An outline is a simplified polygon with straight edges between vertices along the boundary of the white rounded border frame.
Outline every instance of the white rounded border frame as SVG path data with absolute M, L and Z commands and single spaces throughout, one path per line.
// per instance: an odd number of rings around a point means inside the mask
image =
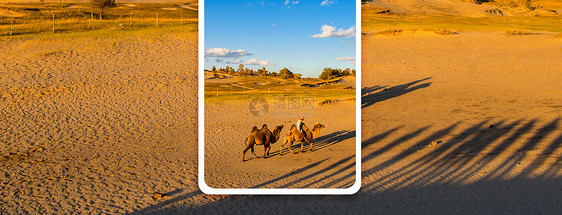
M 204 12 L 204 0 L 199 0 L 198 19 L 198 52 L 198 117 L 198 184 L 201 191 L 206 194 L 247 195 L 352 195 L 359 191 L 361 184 L 361 4 L 360 0 L 356 0 L 356 93 L 356 174 L 355 183 L 349 188 L 254 188 L 213 188 L 208 186 L 205 181 L 204 160 L 204 140 L 205 136 L 204 129 L 204 40 L 205 27 Z

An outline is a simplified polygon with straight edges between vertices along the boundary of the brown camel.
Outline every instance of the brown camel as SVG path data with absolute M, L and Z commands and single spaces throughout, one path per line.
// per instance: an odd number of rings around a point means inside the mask
M 312 139 L 317 138 L 322 128 L 325 128 L 325 126 L 319 123 L 315 124 L 312 130 L 308 129 L 305 124 L 304 126 L 303 124 L 303 129 L 306 134 L 307 138 L 305 138 L 303 134 L 299 131 L 297 130 L 295 125 L 293 124 L 291 127 L 290 131 L 287 133 L 281 146 L 281 149 L 279 153 L 281 157 L 282 155 L 284 145 L 288 142 L 289 144 L 288 149 L 294 154 L 296 153 L 291 149 L 292 147 L 293 142 L 300 142 L 301 144 L 301 148 L 300 152 L 303 152 L 303 145 L 305 141 L 309 143 L 310 145 L 310 151 L 313 151 L 313 144 Z
M 271 147 L 270 144 L 277 142 L 280 137 L 281 131 L 284 126 L 282 125 L 276 127 L 272 133 L 268 128 L 266 124 L 264 124 L 261 129 L 257 129 L 257 127 L 253 126 L 250 134 L 245 141 L 246 147 L 243 151 L 243 161 L 245 161 L 245 153 L 250 149 L 253 154 L 258 158 L 254 151 L 254 145 L 264 145 L 264 158 L 269 157 L 269 152 Z

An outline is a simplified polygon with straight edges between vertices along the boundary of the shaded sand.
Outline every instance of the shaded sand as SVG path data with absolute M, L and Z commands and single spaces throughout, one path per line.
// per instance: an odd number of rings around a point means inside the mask
M 399 36 L 363 36 L 362 136 L 363 146 L 363 192 L 379 192 L 385 194 L 404 195 L 413 205 L 403 211 L 410 213 L 416 209 L 429 212 L 459 213 L 505 213 L 525 214 L 530 213 L 553 214 L 560 211 L 562 164 L 562 132 L 560 118 L 562 114 L 562 40 L 555 38 L 554 34 L 514 36 L 497 33 L 480 33 L 464 32 L 460 34 L 445 36 L 422 32 L 403 34 Z
M 289 107 L 285 100 L 285 107 L 276 107 L 284 102 L 274 98 L 269 100 L 269 113 L 261 118 L 252 116 L 248 106 L 250 101 L 236 101 L 206 102 L 205 107 L 205 181 L 210 187 L 217 188 L 348 188 L 355 182 L 355 152 L 356 148 L 355 115 L 355 102 L 341 102 L 334 105 L 317 106 L 318 100 L 312 104 L 316 107 L 302 106 L 297 109 Z M 242 162 L 242 152 L 245 148 L 245 140 L 254 125 L 260 127 L 265 123 L 272 132 L 276 126 L 283 125 L 280 141 L 271 145 L 270 158 L 257 160 L 250 150 L 246 153 L 246 162 Z M 285 135 L 300 116 L 304 116 L 306 125 L 311 129 L 316 122 L 325 125 L 318 137 L 314 141 L 312 153 L 309 144 L 304 144 L 303 153 L 299 153 L 301 144 L 293 144 L 292 149 L 298 154 L 292 154 L 288 149 L 288 144 L 284 146 L 283 156 L 279 155 L 280 147 Z M 264 146 L 255 146 L 257 156 L 264 157 Z M 299 105 L 299 97 L 293 104 Z

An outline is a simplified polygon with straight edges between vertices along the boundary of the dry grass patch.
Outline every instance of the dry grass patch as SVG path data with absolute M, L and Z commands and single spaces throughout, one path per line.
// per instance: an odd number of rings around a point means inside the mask
M 434 31 L 436 34 L 443 35 L 451 35 L 458 34 L 457 32 L 446 30 L 438 30 Z
M 337 101 L 332 99 L 327 99 L 325 100 L 324 100 L 320 102 L 319 103 L 320 106 L 333 104 Z
M 100 10 L 92 7 L 89 3 L 74 3 L 70 4 L 56 3 L 0 3 L 0 36 L 5 36 L 48 33 L 75 32 L 80 32 L 107 29 L 129 30 L 141 28 L 146 28 L 179 26 L 196 25 L 198 16 L 197 10 L 183 8 L 173 3 L 139 3 L 134 5 L 117 3 L 117 7 L 105 9 L 101 15 Z
M 506 34 L 511 35 L 529 35 L 534 34 L 529 32 L 517 30 L 509 30 L 505 32 Z
M 404 31 L 401 29 L 398 29 L 394 30 L 386 30 L 375 33 L 375 35 L 382 35 L 391 36 L 395 36 L 399 34 Z
M 381 11 L 378 7 L 364 6 L 361 7 L 362 20 L 361 24 L 363 32 L 375 32 L 382 29 L 402 29 L 406 30 L 425 29 L 453 29 L 456 31 L 474 31 L 497 32 L 503 32 L 515 29 L 526 30 L 530 32 L 548 31 L 551 32 L 562 32 L 562 28 L 560 24 L 560 16 L 507 16 L 493 15 L 482 17 L 470 17 L 451 15 L 414 15 L 410 16 L 390 13 L 385 14 L 377 13 Z
M 37 53 L 38 56 L 42 56 L 46 57 L 51 56 L 55 56 L 61 54 L 65 53 L 64 52 L 63 50 L 52 50 L 54 51 L 49 51 Z
M 0 8 L 0 17 L 22 17 L 26 15 L 26 14 L 15 11 Z

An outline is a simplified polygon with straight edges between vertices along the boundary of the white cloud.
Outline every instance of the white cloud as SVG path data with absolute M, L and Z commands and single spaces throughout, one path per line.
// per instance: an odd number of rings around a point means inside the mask
M 240 64 L 241 60 L 239 58 L 233 61 L 227 61 L 226 64 Z
M 356 59 L 353 57 L 338 57 L 337 56 L 336 61 L 353 61 Z
M 318 34 L 312 35 L 312 37 L 317 38 L 336 37 L 343 37 L 348 38 L 355 37 L 355 26 L 352 27 L 346 30 L 340 29 L 336 31 L 336 27 L 327 25 L 322 25 L 322 29 L 321 27 L 322 33 Z
M 269 61 L 265 60 L 266 61 L 262 60 L 255 59 L 251 59 L 246 61 L 245 61 L 241 64 L 248 65 L 260 65 L 265 66 L 276 65 L 272 63 L 269 63 Z
M 339 61 L 350 61 L 351 64 L 356 64 L 356 60 L 355 57 L 338 57 L 334 60 Z
M 334 1 L 326 0 L 325 0 L 319 5 L 324 6 L 326 6 L 334 3 Z
M 212 48 L 210 49 L 206 49 L 205 52 L 205 56 L 208 57 L 212 57 L 231 58 L 239 58 L 237 57 L 252 55 L 252 54 L 247 52 L 244 50 L 240 49 L 236 50 L 232 50 L 225 48 Z
M 299 4 L 299 0 L 295 1 L 286 0 L 285 2 L 285 6 L 289 5 L 288 8 L 289 6 L 290 8 L 290 4 L 294 5 L 298 5 Z
M 352 27 L 346 30 L 342 29 L 340 29 L 336 30 L 336 27 L 328 25 L 322 25 L 321 29 L 323 33 L 313 35 L 312 37 L 314 38 L 318 38 L 337 37 L 343 37 L 348 38 L 355 37 L 355 26 Z

